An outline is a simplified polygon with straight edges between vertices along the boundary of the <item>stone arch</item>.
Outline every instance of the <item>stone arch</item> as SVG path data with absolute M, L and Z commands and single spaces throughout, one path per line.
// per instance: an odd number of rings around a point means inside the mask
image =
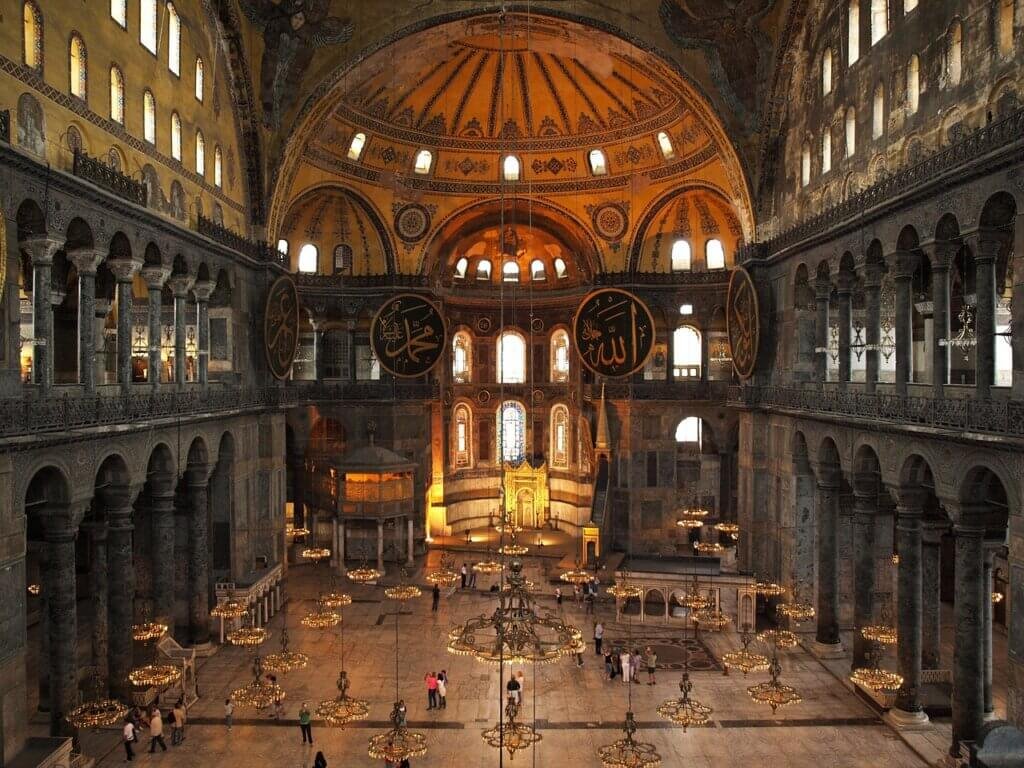
M 81 248 L 88 248 L 94 246 L 94 237 L 91 225 L 81 217 L 75 217 L 69 223 L 66 232 L 65 250 L 69 252 Z
M 41 206 L 34 200 L 29 198 L 22 201 L 17 210 L 15 218 L 17 229 L 17 237 L 20 242 L 35 237 L 47 235 L 47 227 L 46 216 Z
M 645 617 L 652 617 L 667 618 L 668 614 L 668 604 L 664 592 L 660 589 L 654 588 L 646 591 L 644 597 L 643 612 Z

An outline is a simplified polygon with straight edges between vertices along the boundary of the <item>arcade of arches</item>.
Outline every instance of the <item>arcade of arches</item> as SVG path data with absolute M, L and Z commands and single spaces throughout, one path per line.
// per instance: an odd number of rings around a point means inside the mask
M 663 765 L 723 766 L 767 758 L 781 766 L 1024 766 L 1024 268 L 1014 262 L 1024 243 L 1024 0 L 800 0 L 493 3 L 311 0 L 0 0 L 0 765 L 76 767 L 125 761 L 123 708 L 169 713 L 180 698 L 189 736 L 150 756 L 142 727 L 135 760 L 173 765 L 313 764 L 316 753 L 276 721 L 297 724 L 305 701 L 329 765 L 374 766 L 366 742 L 391 725 L 423 734 L 427 750 L 412 765 L 503 765 L 513 752 L 493 749 L 478 733 L 510 716 L 542 737 L 518 758 L 532 765 L 602 765 L 598 749 L 619 737 L 627 712 Z M 550 664 L 487 665 L 447 650 L 461 624 L 492 611 L 519 560 L 538 612 L 579 628 L 585 650 Z M 290 643 L 309 663 L 272 679 L 230 633 L 243 625 L 268 631 L 257 660 Z M 335 697 L 338 668 L 369 719 L 333 729 L 316 708 Z M 678 728 L 659 714 L 680 689 L 712 709 L 705 727 Z M 635 648 L 657 672 L 624 686 L 597 639 L 616 654 Z M 328 591 L 351 594 L 338 628 L 314 629 L 306 619 Z M 599 299 L 635 299 L 631 344 Z M 427 709 L 423 675 L 446 669 L 447 706 Z M 100 728 L 74 714 L 99 698 L 121 703 Z M 258 683 L 281 686 L 261 709 L 249 706 L 254 667 Z M 403 583 L 424 590 L 398 610 L 383 589 Z M 508 673 L 522 672 L 527 694 L 505 709 Z M 801 699 L 777 710 L 756 698 L 765 688 Z M 429 590 L 446 568 L 455 570 L 433 606 Z M 764 660 L 742 675 L 743 643 Z M 398 698 L 408 706 L 401 723 L 387 719 Z

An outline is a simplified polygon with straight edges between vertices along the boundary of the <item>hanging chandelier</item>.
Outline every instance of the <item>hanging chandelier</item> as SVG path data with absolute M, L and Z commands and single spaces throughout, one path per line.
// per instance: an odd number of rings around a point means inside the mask
M 749 651 L 749 646 L 754 638 L 750 631 L 751 627 L 748 623 L 743 626 L 741 635 L 742 649 L 723 654 L 722 660 L 727 670 L 731 668 L 739 669 L 746 676 L 749 672 L 769 670 L 769 660 L 766 656 Z
M 426 575 L 427 581 L 433 584 L 446 587 L 450 587 L 460 580 L 461 574 L 454 568 L 454 558 L 443 552 L 440 559 L 440 567 Z
M 711 600 L 700 592 L 700 586 L 697 578 L 695 575 L 692 583 L 681 595 L 677 595 L 676 599 L 678 604 L 689 609 L 694 612 L 706 609 L 711 606 Z
M 120 721 L 127 713 L 128 707 L 117 700 L 103 697 L 102 682 L 98 674 L 92 676 L 93 695 L 90 700 L 73 709 L 65 718 L 76 730 L 99 728 L 113 725 Z
M 384 576 L 383 572 L 377 569 L 368 566 L 364 560 L 358 568 L 348 570 L 346 575 L 351 581 L 364 584 L 377 581 Z
M 991 600 L 993 604 L 997 604 L 1002 602 L 1005 597 L 1004 593 L 996 591 L 991 592 Z
M 713 526 L 716 531 L 733 537 L 739 534 L 740 530 L 740 526 L 736 523 L 722 522 Z
M 527 591 L 522 573 L 523 561 L 516 559 L 510 563 L 509 588 L 498 593 L 499 604 L 491 615 L 482 615 L 470 619 L 449 633 L 448 651 L 456 655 L 470 655 L 481 661 L 496 663 L 550 662 L 575 652 L 582 639 L 582 632 L 550 613 L 538 614 L 532 597 Z
M 252 626 L 243 626 L 228 633 L 226 637 L 229 642 L 233 645 L 244 647 L 256 647 L 260 645 L 269 637 L 269 633 L 265 629 Z
M 312 547 L 301 550 L 301 556 L 316 563 L 318 563 L 330 557 L 331 555 L 331 550 L 324 547 Z
M 786 592 L 786 588 L 774 581 L 762 580 L 757 580 L 752 587 L 754 592 L 759 596 L 766 597 L 777 597 L 782 595 Z
M 332 588 L 331 590 L 320 595 L 318 599 L 319 604 L 328 609 L 333 610 L 348 606 L 352 603 L 352 597 L 345 593 L 340 592 Z
M 530 748 L 542 739 L 541 735 L 537 733 L 533 727 L 516 719 L 519 708 L 513 697 L 509 696 L 505 708 L 505 720 L 501 720 L 492 728 L 482 731 L 482 738 L 491 748 L 504 749 L 508 754 L 510 759 L 514 759 L 515 753 Z
M 796 602 L 778 604 L 776 609 L 778 613 L 796 623 L 808 621 L 814 618 L 816 614 L 815 608 L 810 603 Z
M 898 633 L 895 627 L 885 624 L 864 626 L 861 630 L 861 636 L 867 640 L 884 645 L 895 645 L 898 641 Z
M 369 705 L 366 701 L 348 696 L 349 681 L 345 671 L 341 669 L 336 685 L 339 692 L 337 697 L 320 703 L 316 711 L 317 716 L 332 726 L 343 726 L 351 722 L 366 719 L 369 713 Z
M 693 544 L 694 549 L 698 554 L 707 556 L 719 554 L 725 551 L 726 547 L 717 542 L 704 542 L 698 541 Z
M 866 654 L 871 665 L 867 667 L 861 667 L 854 669 L 850 675 L 850 680 L 856 684 L 875 692 L 890 692 L 898 690 L 903 683 L 904 679 L 902 675 L 880 667 L 881 655 L 879 643 Z
M 972 305 L 965 301 L 958 315 L 958 319 L 960 323 L 960 329 L 956 335 L 948 339 L 939 339 L 938 344 L 945 347 L 947 346 L 956 350 L 961 353 L 965 362 L 969 360 L 971 350 L 977 346 L 977 339 L 974 329 L 974 323 L 975 319 Z
M 132 635 L 134 640 L 140 642 L 151 642 L 160 638 L 167 632 L 168 626 L 161 623 L 146 621 L 132 626 Z
M 580 585 L 588 583 L 592 579 L 592 574 L 583 568 L 579 560 L 576 560 L 575 567 L 561 573 L 559 577 L 562 581 L 576 585 Z
M 287 525 L 285 531 L 287 538 L 294 538 L 309 535 L 310 529 L 306 528 L 305 526 L 295 527 L 291 525 Z
M 129 673 L 129 680 L 135 687 L 163 687 L 177 681 L 181 675 L 181 671 L 179 667 L 172 665 L 150 664 L 132 669 Z
M 391 714 L 392 728 L 385 732 L 375 735 L 370 739 L 368 754 L 371 759 L 382 760 L 397 764 L 408 759 L 424 755 L 427 751 L 425 735 L 406 729 L 397 701 Z
M 748 687 L 747 691 L 751 699 L 756 702 L 766 704 L 770 706 L 773 714 L 781 707 L 787 706 L 801 702 L 802 698 L 795 688 L 781 683 L 779 679 L 782 669 L 776 654 L 772 658 L 768 668 L 771 680 Z
M 620 600 L 627 600 L 631 598 L 638 598 L 642 596 L 644 591 L 642 587 L 629 583 L 624 574 L 623 578 L 606 589 L 607 593 Z
M 38 583 L 32 583 L 27 586 L 27 590 L 31 595 L 35 596 L 39 596 L 41 593 L 41 585 Z
M 683 518 L 676 521 L 676 526 L 686 529 L 697 529 L 703 527 L 704 524 L 702 520 L 694 518 Z
M 236 704 L 253 708 L 257 710 L 262 710 L 274 703 L 285 699 L 286 695 L 285 691 L 277 684 L 264 679 L 262 675 L 263 670 L 260 656 L 255 656 L 253 662 L 253 680 L 248 684 L 232 692 L 231 699 Z
M 709 607 L 693 612 L 692 619 L 701 629 L 718 632 L 724 630 L 730 622 L 729 617 L 722 613 L 720 608 L 716 609 Z
M 417 598 L 421 596 L 422 592 L 418 587 L 410 583 L 404 582 L 385 588 L 384 593 L 388 599 L 394 600 L 402 602 Z M 408 573 L 403 567 L 402 572 L 403 579 L 408 578 Z
M 287 625 L 281 631 L 281 650 L 266 656 L 263 662 L 264 668 L 272 672 L 285 673 L 306 667 L 310 658 L 304 653 L 288 650 L 289 641 Z
M 778 629 L 768 629 L 757 634 L 757 638 L 760 642 L 774 646 L 775 648 L 790 649 L 796 647 L 799 642 L 798 638 L 795 633 L 788 630 Z
M 599 748 L 598 755 L 604 768 L 656 768 L 661 765 L 661 758 L 652 744 L 635 741 L 634 736 L 638 729 L 632 710 L 627 712 L 623 730 L 626 736 L 617 740 L 613 743 Z
M 499 562 L 494 560 L 490 555 L 490 550 L 488 550 L 488 554 L 485 560 L 474 563 L 472 567 L 475 572 L 485 574 L 493 574 L 501 572 L 505 567 Z
M 688 668 L 689 653 L 685 651 L 682 675 L 680 680 L 679 687 L 681 694 L 679 698 L 669 699 L 659 706 L 657 710 L 660 715 L 682 727 L 684 734 L 689 727 L 699 727 L 707 724 L 713 711 L 712 708 L 690 697 L 693 688 L 693 684 L 690 679 Z
M 248 606 L 244 603 L 231 597 L 214 606 L 211 610 L 211 616 L 215 618 L 230 619 L 240 618 L 248 612 Z
M 518 544 L 516 535 L 512 534 L 510 543 L 500 546 L 497 550 L 499 554 L 512 557 L 520 557 L 529 551 L 529 546 Z
M 307 614 L 301 620 L 301 624 L 305 627 L 312 629 L 321 630 L 333 628 L 341 621 L 341 616 L 336 612 L 327 608 L 322 602 L 318 601 L 316 609 Z

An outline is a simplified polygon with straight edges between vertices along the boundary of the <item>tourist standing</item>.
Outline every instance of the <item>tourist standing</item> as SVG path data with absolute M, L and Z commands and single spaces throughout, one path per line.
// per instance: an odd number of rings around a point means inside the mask
M 614 678 L 614 666 L 611 652 L 607 650 L 604 654 L 604 660 L 606 675 L 606 679 L 610 681 Z
M 468 572 L 466 563 L 464 562 L 461 567 L 460 571 L 461 583 L 461 588 L 464 589 L 467 587 L 467 578 Z
M 623 683 L 628 683 L 631 678 L 631 657 L 628 648 L 623 647 L 619 657 L 622 670 L 623 679 Z
M 299 713 L 299 721 L 303 744 L 307 743 L 307 738 L 309 744 L 312 745 L 313 741 L 311 729 L 311 712 L 308 703 L 304 702 L 301 707 Z
M 183 701 L 180 697 L 176 703 L 172 711 L 173 718 L 172 739 L 172 745 L 179 745 L 184 739 L 184 729 L 187 716 Z
M 166 752 L 167 748 L 163 736 L 163 723 L 161 713 L 158 707 L 154 707 L 149 724 L 150 734 L 150 742 L 149 753 L 154 753 L 158 743 L 163 751 Z
M 437 679 L 434 673 L 428 672 L 424 678 L 427 689 L 428 697 L 428 711 L 438 707 L 437 693 L 438 683 Z
M 655 677 L 657 657 L 651 646 L 647 646 L 645 650 L 645 660 L 648 676 L 648 685 L 655 685 L 656 681 Z
M 126 761 L 132 761 L 134 756 L 132 744 L 136 739 L 134 724 L 130 718 L 126 718 L 124 724 L 122 735 L 124 745 L 126 754 Z
M 604 630 L 603 624 L 599 621 L 595 623 L 593 632 L 595 651 L 595 655 L 601 655 Z
M 446 695 L 447 689 L 446 680 L 439 674 L 436 679 L 437 681 L 437 688 L 436 690 L 439 709 L 446 709 Z
M 563 602 L 563 598 L 562 591 L 560 587 L 556 587 L 555 594 L 557 607 L 561 610 Z
M 233 720 L 234 705 L 230 698 L 225 700 L 224 709 L 225 720 L 228 732 L 232 730 Z
M 402 727 L 407 726 L 407 708 L 402 698 L 397 703 L 396 707 L 398 722 L 397 724 Z
M 507 696 L 514 700 L 517 706 L 520 704 L 521 698 L 521 687 L 516 677 L 513 674 L 506 685 Z
M 639 649 L 634 649 L 630 659 L 630 665 L 632 677 L 632 682 L 639 683 L 639 677 L 642 660 Z
M 440 590 L 439 585 L 435 583 L 432 590 L 432 612 L 437 612 L 438 610 L 440 597 L 441 593 Z

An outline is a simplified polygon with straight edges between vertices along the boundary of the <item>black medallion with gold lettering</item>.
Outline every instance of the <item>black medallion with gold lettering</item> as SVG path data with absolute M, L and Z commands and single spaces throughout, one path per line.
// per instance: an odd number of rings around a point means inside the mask
M 272 284 L 266 300 L 264 318 L 264 344 L 267 363 L 272 374 L 278 379 L 285 379 L 290 373 L 296 354 L 299 340 L 300 302 L 295 283 L 290 276 L 281 276 Z
M 760 337 L 760 328 L 759 303 L 756 287 L 750 274 L 745 268 L 738 266 L 732 270 L 729 282 L 726 307 L 727 331 L 731 350 L 732 362 L 738 377 L 743 381 L 752 376 L 756 368 Z
M 374 318 L 370 330 L 370 343 L 376 357 L 384 368 L 397 377 L 416 377 L 428 373 L 442 356 L 445 348 L 446 331 L 442 315 L 433 303 L 416 294 L 400 294 L 390 299 L 383 305 Z
M 620 377 L 633 373 L 645 364 L 653 349 L 655 338 L 654 321 L 649 309 L 638 297 L 624 290 L 609 288 L 594 291 L 585 297 L 574 318 L 573 333 L 575 344 L 583 363 L 595 373 L 610 377 Z

